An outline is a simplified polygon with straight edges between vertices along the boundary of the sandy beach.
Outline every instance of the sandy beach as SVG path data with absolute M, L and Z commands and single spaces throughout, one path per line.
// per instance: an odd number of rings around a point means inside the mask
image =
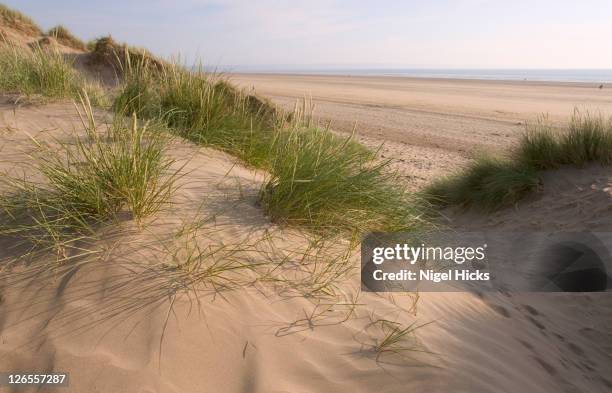
M 315 108 L 314 113 L 325 122 L 330 121 L 332 129 L 349 132 L 355 127 L 357 133 L 366 144 L 375 145 L 385 142 L 383 154 L 401 160 L 398 164 L 408 177 L 410 182 L 418 186 L 435 177 L 462 166 L 473 154 L 484 151 L 504 150 L 513 145 L 524 131 L 526 122 L 535 121 L 539 116 L 546 115 L 555 125 L 566 123 L 575 109 L 608 114 L 612 113 L 612 86 L 589 83 L 578 83 L 409 78 L 405 77 L 386 77 L 262 74 L 230 74 L 230 80 L 245 88 L 272 99 L 276 103 L 288 108 L 304 97 L 312 98 Z
M 44 254 L 21 268 L 0 272 L 1 327 L 0 368 L 8 370 L 51 370 L 70 373 L 69 392 L 178 392 L 399 392 L 407 389 L 423 392 L 605 392 L 612 382 L 603 376 L 611 363 L 612 339 L 609 327 L 611 299 L 608 293 L 558 294 L 451 293 L 361 293 L 358 274 L 332 281 L 336 296 L 301 293 L 310 290 L 309 278 L 320 275 L 327 257 L 304 260 L 301 254 L 308 250 L 308 240 L 300 232 L 271 223 L 256 203 L 263 176 L 226 154 L 178 140 L 169 152 L 188 173 L 170 208 L 160 214 L 142 231 L 128 222 L 119 227 L 95 242 L 95 254 L 84 256 L 74 249 L 76 261 L 50 270 L 54 258 Z M 612 178 L 607 167 L 551 173 L 543 193 L 520 210 L 506 209 L 489 216 L 476 213 L 453 217 L 457 230 L 562 231 L 612 231 Z M 71 103 L 18 107 L 5 101 L 0 104 L 0 146 L 4 159 L 0 161 L 0 171 L 35 176 L 28 164 L 32 149 L 30 135 L 42 141 L 66 140 L 66 130 L 79 129 L 79 120 Z M 279 259 L 289 258 L 270 277 L 279 280 L 275 285 L 257 282 L 258 272 L 232 277 L 233 287 L 224 287 L 224 278 L 213 286 L 185 291 L 178 286 L 185 278 L 164 267 L 181 261 L 196 250 L 217 249 L 219 243 L 230 248 L 195 256 L 203 263 L 240 263 L 244 260 L 277 264 Z M 388 331 L 381 321 L 420 326 L 394 350 L 378 354 L 372 349 Z M 19 252 L 11 238 L 3 237 L 0 266 L 13 263 Z M 349 263 L 359 265 L 358 255 L 353 254 Z M 109 115 L 101 111 L 97 120 L 102 121 Z
M 609 393 L 612 389 L 612 276 L 612 169 L 612 127 L 601 117 L 580 123 L 577 143 L 568 147 L 567 124 L 574 109 L 612 116 L 612 85 L 375 77 L 253 74 L 228 75 L 240 88 L 104 36 L 86 44 L 64 27 L 44 30 L 25 15 L 0 5 L 0 75 L 0 392 L 139 393 L 402 393 Z M 520 276 L 549 286 L 529 286 L 529 292 L 485 280 L 465 290 L 463 279 L 447 280 L 438 291 L 393 286 L 403 280 L 392 278 L 372 292 L 368 268 L 377 262 L 361 248 L 368 234 L 385 232 L 399 237 L 416 234 L 424 239 L 419 248 L 413 238 L 397 240 L 396 247 L 424 249 L 430 235 L 477 233 L 483 240 L 497 234 L 503 241 L 504 261 L 525 259 L 530 265 L 506 263 L 493 273 L 527 265 Z M 469 198 L 446 204 L 421 190 L 464 167 L 478 166 L 478 153 L 505 154 L 518 144 L 525 127 L 545 113 L 553 124 L 544 148 L 533 142 L 534 155 L 484 163 L 479 170 L 459 176 L 468 186 L 448 188 L 462 196 L 503 196 L 495 209 L 487 210 Z M 448 268 L 487 270 L 500 260 L 458 260 L 424 257 L 416 267 L 440 274 Z M 299 117 L 270 105 L 267 99 L 289 111 L 299 99 L 311 100 L 320 128 L 305 126 Z M 69 376 L 63 388 L 26 378 L 54 373 Z M 407 259 L 388 258 L 390 269 L 409 267 Z M 469 247 L 447 247 L 467 258 Z M 344 137 L 354 130 L 359 144 Z M 598 242 L 576 244 L 587 236 Z

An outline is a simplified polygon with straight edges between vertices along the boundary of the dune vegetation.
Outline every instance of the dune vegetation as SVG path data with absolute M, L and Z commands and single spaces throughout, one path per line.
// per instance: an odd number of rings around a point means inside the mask
M 86 50 L 86 44 L 81 40 L 75 36 L 65 27 L 61 25 L 59 25 L 52 28 L 47 32 L 47 36 L 53 37 L 55 39 L 61 44 L 70 47 L 80 50 Z
M 91 55 L 92 61 L 113 62 L 121 82 L 114 94 L 112 109 L 120 116 L 136 116 L 162 125 L 181 137 L 222 150 L 239 158 L 248 165 L 266 170 L 269 178 L 260 193 L 261 205 L 275 222 L 306 227 L 317 232 L 361 232 L 373 230 L 407 230 L 424 224 L 417 197 L 408 194 L 389 167 L 389 162 L 379 160 L 376 154 L 352 139 L 339 136 L 326 129 L 319 129 L 302 108 L 294 113 L 284 113 L 266 100 L 243 92 L 235 87 L 223 75 L 206 72 L 200 66 L 193 70 L 180 64 L 162 61 L 128 46 L 117 44 L 109 36 L 97 40 Z M 3 44 L 0 62 L 0 89 L 7 92 L 56 98 L 76 98 L 85 91 L 94 106 L 103 104 L 104 96 L 102 89 L 78 72 L 63 55 L 55 51 L 36 47 L 29 51 Z M 81 183 L 68 184 L 80 193 Z
M 408 230 L 424 225 L 419 209 L 424 205 L 408 194 L 389 167 L 389 162 L 377 160 L 376 154 L 352 139 L 339 136 L 326 129 L 317 128 L 303 105 L 289 114 L 282 112 L 267 101 L 241 92 L 221 75 L 204 72 L 200 66 L 193 72 L 178 64 L 166 64 L 162 68 L 152 67 L 145 60 L 135 63 L 129 62 L 124 70 L 124 83 L 114 102 L 114 110 L 125 110 L 146 118 L 154 118 L 164 122 L 178 134 L 194 142 L 218 148 L 240 158 L 247 164 L 268 171 L 269 176 L 260 193 L 261 205 L 275 222 L 303 226 L 318 232 L 362 232 L 374 230 Z
M 426 221 L 420 218 L 425 207 L 414 195 L 407 192 L 395 173 L 388 169 L 389 161 L 376 160 L 376 154 L 358 143 L 350 136 L 343 138 L 319 128 L 295 128 L 277 133 L 271 145 L 269 170 L 271 174 L 260 194 L 262 203 L 266 211 L 275 221 L 301 225 L 318 232 L 355 231 L 359 233 L 374 231 L 406 231 L 422 228 Z
M 254 166 L 263 166 L 266 160 L 267 146 L 273 135 L 275 109 L 269 104 L 254 97 L 246 95 L 234 87 L 220 75 L 205 72 L 201 70 L 191 71 L 176 63 L 165 64 L 160 68 L 150 63 L 148 56 L 135 63 L 130 56 L 123 71 L 124 82 L 113 104 L 114 110 L 135 113 L 140 117 L 160 119 L 180 135 L 195 142 L 216 147 L 236 156 Z
M 118 78 L 124 78 L 124 72 L 131 69 L 131 65 L 144 64 L 148 67 L 153 68 L 159 71 L 167 63 L 163 60 L 155 56 L 147 50 L 143 48 L 139 48 L 115 41 L 112 37 L 109 35 L 89 41 L 86 46 L 89 51 L 89 63 L 109 67 L 114 71 Z
M 43 175 L 41 181 L 30 181 L 27 176 L 1 176 L 0 181 L 5 191 L 0 197 L 0 215 L 3 225 L 0 235 L 18 236 L 44 249 L 55 248 L 79 240 L 84 236 L 92 234 L 96 226 L 115 219 L 122 214 L 140 221 L 160 210 L 168 201 L 180 176 L 179 171 L 171 168 L 175 161 L 167 156 L 168 134 L 163 132 L 154 124 L 140 122 L 134 115 L 131 119 L 116 115 L 111 123 L 99 127 L 96 123 L 91 105 L 85 95 L 79 110 L 83 131 L 67 130 L 66 143 L 56 139 L 50 142 L 31 138 L 35 149 L 30 155 L 32 165 L 24 170 Z
M 86 45 L 60 25 L 47 32 L 63 44 L 81 49 L 89 48 L 88 61 L 113 67 L 119 83 L 116 88 L 106 90 L 76 69 L 67 57 L 56 51 L 38 46 L 27 50 L 6 44 L 0 45 L 0 89 L 6 92 L 55 98 L 77 98 L 85 93 L 93 105 L 106 105 L 108 96 L 113 103 L 108 106 L 120 117 L 135 117 L 149 121 L 175 134 L 199 144 L 214 147 L 237 157 L 247 165 L 264 170 L 267 176 L 259 194 L 259 202 L 271 219 L 278 223 L 304 227 L 314 232 L 323 233 L 414 230 L 431 224 L 431 205 L 447 205 L 476 206 L 489 210 L 512 204 L 540 187 L 540 171 L 568 165 L 582 166 L 590 162 L 609 164 L 612 160 L 612 127 L 608 121 L 596 116 L 576 114 L 567 130 L 557 131 L 542 121 L 530 126 L 515 152 L 506 157 L 479 156 L 462 172 L 434 182 L 421 193 L 408 192 L 404 184 L 390 168 L 390 163 L 352 138 L 341 136 L 315 123 L 304 102 L 291 113 L 278 109 L 267 100 L 238 90 L 224 75 L 205 71 L 202 66 L 188 67 L 180 63 L 162 60 L 141 49 L 118 43 L 109 36 L 100 38 Z M 20 14 L 3 6 L 0 10 L 4 23 L 10 26 L 34 23 Z M 131 201 L 131 208 L 137 217 L 150 209 Z M 65 183 L 66 190 L 73 186 L 76 193 L 94 191 L 80 189 L 82 179 L 75 183 Z M 114 210 L 113 203 L 98 201 L 94 203 L 102 210 Z
M 99 84 L 89 80 L 74 68 L 72 62 L 56 50 L 43 48 L 35 45 L 30 51 L 5 43 L 0 43 L 0 88 L 3 92 L 21 94 L 27 96 L 39 95 L 48 98 L 71 98 L 76 99 L 85 90 L 94 105 L 100 105 L 104 103 L 105 95 Z
M 606 119 L 600 115 L 582 114 L 576 111 L 566 129 L 557 130 L 543 118 L 528 126 L 516 149 L 507 157 L 479 156 L 469 166 L 459 173 L 437 181 L 430 185 L 424 192 L 426 199 L 435 204 L 442 205 L 455 205 L 492 210 L 515 203 L 537 189 L 541 185 L 540 173 L 544 170 L 558 169 L 564 166 L 583 167 L 590 163 L 598 163 L 604 165 L 612 164 L 612 119 Z
M 30 34 L 42 35 L 42 30 L 32 19 L 20 12 L 16 10 L 10 8 L 0 3 L 0 24 L 7 26 L 19 31 Z

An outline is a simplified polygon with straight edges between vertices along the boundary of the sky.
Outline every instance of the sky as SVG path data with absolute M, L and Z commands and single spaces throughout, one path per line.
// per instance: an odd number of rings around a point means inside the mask
M 302 0 L 279 1 L 267 0 L 108 0 L 99 2 L 78 0 L 2 0 L 8 6 L 18 9 L 33 18 L 45 29 L 61 23 L 82 39 L 86 40 L 110 34 L 117 40 L 144 47 L 161 56 L 179 56 L 188 63 L 200 60 L 209 66 L 276 67 L 444 68 L 612 68 L 612 0 L 424 0 L 420 1 Z

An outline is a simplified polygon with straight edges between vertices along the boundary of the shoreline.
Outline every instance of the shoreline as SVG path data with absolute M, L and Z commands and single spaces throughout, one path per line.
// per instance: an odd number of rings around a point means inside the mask
M 458 77 L 442 77 L 402 75 L 385 75 L 381 74 L 375 75 L 361 74 L 339 73 L 283 72 L 266 72 L 262 71 L 252 72 L 240 71 L 242 72 L 219 72 L 224 75 L 244 77 L 251 76 L 268 76 L 281 77 L 285 76 L 296 77 L 306 77 L 339 78 L 355 78 L 368 79 L 372 78 L 381 79 L 390 79 L 403 80 L 415 82 L 419 81 L 428 82 L 445 82 L 499 84 L 518 85 L 527 86 L 531 85 L 536 86 L 580 87 L 591 88 L 597 88 L 601 85 L 605 88 L 612 88 L 612 81 L 603 81 L 599 82 L 591 81 L 568 81 L 552 80 L 506 79 Z

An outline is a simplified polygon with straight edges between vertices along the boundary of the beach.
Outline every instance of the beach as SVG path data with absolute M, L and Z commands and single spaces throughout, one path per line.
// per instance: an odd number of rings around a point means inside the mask
M 307 392 L 544 393 L 609 392 L 612 388 L 612 296 L 612 170 L 612 84 L 443 79 L 378 76 L 235 74 L 204 73 L 104 35 L 86 43 L 61 24 L 44 30 L 25 14 L 0 5 L 0 78 L 0 391 L 99 393 L 288 393 Z M 546 124 L 524 138 L 526 126 L 544 117 Z M 64 376 L 61 388 L 44 376 Z M 414 281 L 410 269 L 428 273 Z
M 525 130 L 525 124 L 545 115 L 556 125 L 566 124 L 575 109 L 606 114 L 612 114 L 612 86 L 593 83 L 508 81 L 416 78 L 376 76 L 348 76 L 257 74 L 231 74 L 228 78 L 242 87 L 267 97 L 283 107 L 290 108 L 300 99 L 311 97 L 315 107 L 314 112 L 324 123 L 331 122 L 331 129 L 350 133 L 354 128 L 364 143 L 375 146 L 384 142 L 383 155 L 397 158 L 399 167 L 405 172 L 410 183 L 416 186 L 462 166 L 475 154 L 508 149 L 515 144 Z

